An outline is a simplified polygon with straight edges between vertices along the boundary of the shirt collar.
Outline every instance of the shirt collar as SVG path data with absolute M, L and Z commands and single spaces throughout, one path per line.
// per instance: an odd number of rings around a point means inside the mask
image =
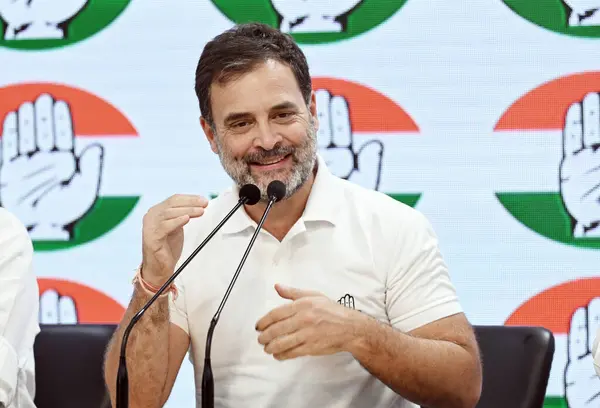
M 326 222 L 336 226 L 341 209 L 339 204 L 340 196 L 339 185 L 335 177 L 327 167 L 325 162 L 321 156 L 317 154 L 318 169 L 309 196 L 306 206 L 300 221 L 309 222 Z M 251 219 L 244 209 L 240 208 L 232 216 L 229 220 L 222 228 L 223 233 L 228 234 L 233 234 L 242 232 L 249 228 L 253 229 L 257 227 L 257 223 Z M 239 198 L 239 187 L 235 185 L 227 191 L 223 193 L 223 206 L 229 207 L 223 211 L 227 211 L 235 206 Z

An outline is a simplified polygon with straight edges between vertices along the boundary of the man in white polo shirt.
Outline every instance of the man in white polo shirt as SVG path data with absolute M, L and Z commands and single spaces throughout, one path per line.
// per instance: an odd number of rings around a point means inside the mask
M 266 187 L 275 178 L 286 184 L 286 197 L 273 206 L 221 315 L 213 337 L 211 358 L 214 377 L 215 407 L 417 407 L 475 407 L 481 391 L 481 369 L 475 336 L 460 306 L 430 224 L 419 212 L 378 192 L 359 187 L 331 174 L 323 158 L 317 155 L 316 135 L 320 124 L 306 59 L 291 37 L 262 24 L 244 24 L 222 34 L 206 45 L 196 70 L 196 91 L 199 98 L 203 131 L 235 186 L 209 202 L 200 196 L 176 195 L 148 210 L 143 222 L 143 261 L 136 277 L 133 298 L 107 353 L 106 378 L 113 402 L 120 344 L 124 329 L 138 310 L 238 202 L 238 187 L 250 182 L 261 188 L 262 201 L 237 211 L 175 281 L 175 285 L 149 309 L 133 330 L 127 348 L 131 408 L 162 406 L 168 397 L 182 361 L 188 349 L 195 368 L 197 400 L 201 401 L 201 385 L 207 329 L 266 206 Z
M 37 280 L 32 266 L 33 260 L 33 247 L 26 229 L 20 221 L 12 214 L 0 206 L 0 408 L 34 408 L 35 383 L 34 342 L 39 330 L 38 318 L 39 300 Z

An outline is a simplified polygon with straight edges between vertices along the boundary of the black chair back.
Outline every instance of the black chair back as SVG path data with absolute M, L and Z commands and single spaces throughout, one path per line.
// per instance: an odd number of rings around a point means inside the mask
M 116 329 L 116 325 L 103 325 L 79 324 L 77 325 L 41 325 L 41 330 L 36 339 L 34 347 L 36 370 L 36 390 L 35 403 L 38 408 L 100 408 L 106 401 L 106 389 L 103 373 L 103 361 L 106 348 L 111 337 Z
M 36 396 L 35 401 L 37 408 L 99 408 L 105 406 L 107 394 L 103 374 L 103 361 L 106 348 L 111 337 L 116 329 L 116 325 L 85 325 L 41 325 L 41 330 L 36 339 L 34 350 L 36 365 Z M 542 408 L 544 400 L 555 347 L 553 334 L 548 330 L 540 327 L 474 326 L 482 356 L 483 370 L 483 382 L 482 395 L 476 408 Z
M 482 394 L 477 408 L 542 408 L 544 402 L 555 346 L 554 335 L 548 330 L 541 327 L 490 326 L 474 326 L 482 356 L 483 370 L 483 381 Z

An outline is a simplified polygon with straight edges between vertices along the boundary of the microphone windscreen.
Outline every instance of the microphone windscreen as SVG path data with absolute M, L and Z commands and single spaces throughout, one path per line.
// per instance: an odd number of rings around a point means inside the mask
M 245 204 L 250 205 L 257 204 L 261 197 L 260 189 L 256 185 L 252 184 L 247 184 L 240 188 L 239 195 L 240 199 L 247 199 Z
M 283 182 L 282 182 L 278 180 L 272 180 L 274 181 L 270 182 L 267 188 L 267 194 L 270 200 L 271 199 L 275 199 L 275 202 L 277 202 L 284 198 L 286 194 L 286 188 Z

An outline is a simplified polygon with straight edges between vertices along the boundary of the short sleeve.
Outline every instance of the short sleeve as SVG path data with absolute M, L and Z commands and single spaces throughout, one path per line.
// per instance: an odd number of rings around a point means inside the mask
M 189 335 L 188 311 L 187 306 L 185 284 L 186 281 L 185 276 L 190 273 L 189 268 L 190 264 L 175 278 L 174 283 L 177 293 L 169 292 L 169 310 L 170 322 L 180 327 L 185 333 Z M 184 226 L 184 241 L 181 255 L 175 266 L 175 271 L 177 271 L 195 249 L 198 234 L 196 226 L 197 224 L 197 219 L 191 221 Z
M 185 288 L 180 274 L 175 280 L 174 283 L 177 289 L 177 293 L 169 292 L 169 312 L 170 322 L 178 326 L 182 329 L 189 335 L 189 331 L 188 318 L 185 299 Z
M 411 213 L 411 221 L 404 224 L 398 235 L 388 271 L 387 280 L 386 306 L 389 320 L 392 326 L 404 332 L 408 332 L 442 318 L 462 312 L 462 308 L 460 304 L 454 287 L 450 279 L 448 269 L 443 259 L 438 246 L 438 239 L 429 221 L 419 212 L 414 209 Z

